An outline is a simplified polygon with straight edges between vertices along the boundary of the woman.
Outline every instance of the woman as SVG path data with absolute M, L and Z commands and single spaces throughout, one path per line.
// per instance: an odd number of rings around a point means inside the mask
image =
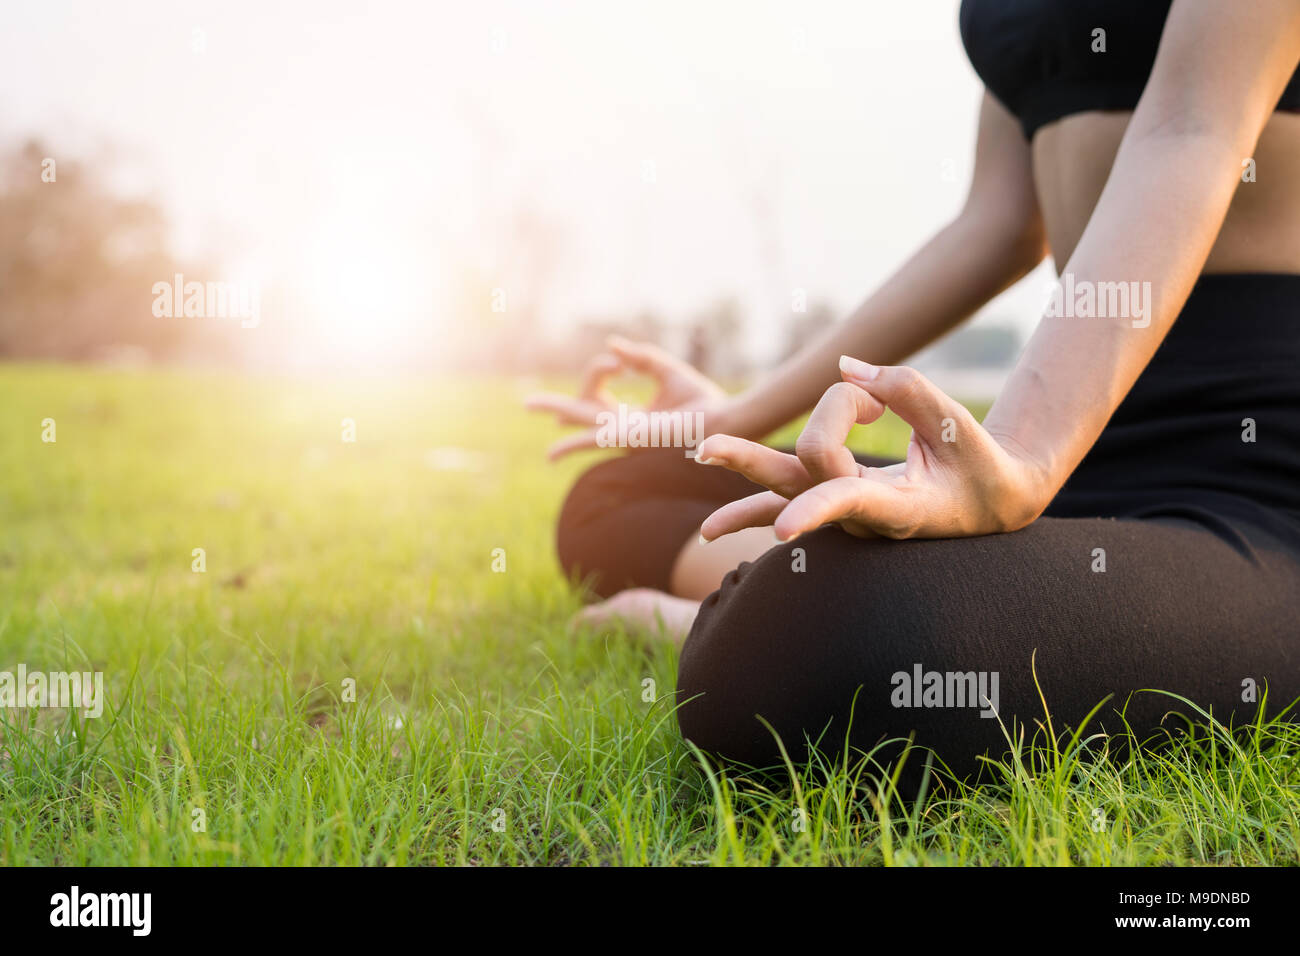
M 650 346 L 617 341 L 591 365 L 581 397 L 542 396 L 532 404 L 589 427 L 609 401 L 602 382 L 624 367 L 654 374 L 663 386 L 654 407 L 703 413 L 706 437 L 692 462 L 678 450 L 640 451 L 593 467 L 571 490 L 557 533 L 562 564 L 610 599 L 592 613 L 660 621 L 670 633 L 685 634 L 678 681 L 680 730 L 716 756 L 762 766 L 780 758 L 776 738 L 798 759 L 807 737 L 830 752 L 911 736 L 963 776 L 1050 715 L 1053 731 L 1079 726 L 1100 703 L 1088 731 L 1157 733 L 1179 701 L 1150 687 L 1186 697 L 1224 722 L 1250 720 L 1267 693 L 1271 715 L 1300 696 L 1300 115 L 1300 4 L 1294 0 L 1133 2 L 1124 0 L 964 0 L 959 20 L 968 54 L 985 83 L 971 189 L 965 207 L 849 318 L 747 392 L 731 399 L 692 369 Z M 902 361 L 1031 271 L 1050 252 L 1060 268 L 1062 296 L 1042 320 L 983 423 Z M 914 429 L 905 463 L 856 459 L 842 445 L 851 426 L 875 421 L 889 407 Z M 816 404 L 792 454 L 755 442 Z M 557 455 L 596 443 L 590 430 L 558 444 Z

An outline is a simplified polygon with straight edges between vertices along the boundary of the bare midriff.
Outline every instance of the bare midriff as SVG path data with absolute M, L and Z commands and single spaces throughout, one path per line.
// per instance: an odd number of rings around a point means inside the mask
M 1204 274 L 1265 272 L 1300 274 L 1300 114 L 1279 111 L 1272 114 L 1261 135 L 1253 156 L 1243 156 L 1237 172 L 1241 181 L 1204 269 Z M 1036 190 L 1057 271 L 1061 271 L 1078 243 L 1109 176 L 1111 167 L 1132 112 L 1088 112 L 1071 115 L 1040 128 L 1033 137 L 1032 152 Z

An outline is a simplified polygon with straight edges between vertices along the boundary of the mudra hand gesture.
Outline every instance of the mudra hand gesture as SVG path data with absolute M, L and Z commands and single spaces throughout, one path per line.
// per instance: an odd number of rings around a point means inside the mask
M 875 366 L 844 356 L 839 363 L 844 381 L 832 385 L 819 401 L 797 441 L 794 455 L 726 434 L 711 435 L 699 446 L 696 462 L 727 467 L 771 489 L 722 506 L 705 520 L 700 533 L 707 541 L 748 527 L 774 525 L 777 537 L 784 541 L 832 522 L 854 535 L 899 538 L 958 537 L 1017 530 L 1034 520 L 1050 500 L 1041 468 L 1011 442 L 987 432 L 968 410 L 912 368 Z M 905 461 L 885 467 L 860 466 L 844 443 L 853 425 L 875 423 L 888 407 L 914 428 Z

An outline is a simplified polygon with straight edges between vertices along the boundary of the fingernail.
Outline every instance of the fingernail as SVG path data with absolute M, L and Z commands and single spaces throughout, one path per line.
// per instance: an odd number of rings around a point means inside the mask
M 879 367 L 870 364 L 843 354 L 839 360 L 839 367 L 843 373 L 858 380 L 869 381 L 877 377 L 880 371 Z
M 702 533 L 698 537 L 699 545 L 706 545 L 709 543 L 709 539 L 705 538 Z
M 710 465 L 718 463 L 718 459 L 700 456 L 697 455 L 694 459 L 695 462 L 704 465 Z
M 794 540 L 800 536 L 801 532 L 796 531 L 784 537 L 778 536 L 778 540 L 783 543 L 788 543 Z

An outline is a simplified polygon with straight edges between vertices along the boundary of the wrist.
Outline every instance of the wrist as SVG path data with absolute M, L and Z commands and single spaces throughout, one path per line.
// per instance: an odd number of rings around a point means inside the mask
M 1064 479 L 1058 479 L 1052 458 L 1028 447 L 1012 435 L 1003 434 L 994 438 L 1015 461 L 1022 477 L 1021 512 L 1018 516 L 1019 527 L 1032 523 L 1045 511 L 1065 483 Z
M 1008 496 L 1008 506 L 1004 521 L 1009 530 L 1017 530 L 1028 525 L 1038 518 L 1055 497 L 1064 481 L 1058 479 L 1050 457 L 1041 454 L 1029 448 L 1015 436 L 1007 433 L 989 433 L 1011 460 L 1016 477 L 1013 483 L 1017 491 Z

